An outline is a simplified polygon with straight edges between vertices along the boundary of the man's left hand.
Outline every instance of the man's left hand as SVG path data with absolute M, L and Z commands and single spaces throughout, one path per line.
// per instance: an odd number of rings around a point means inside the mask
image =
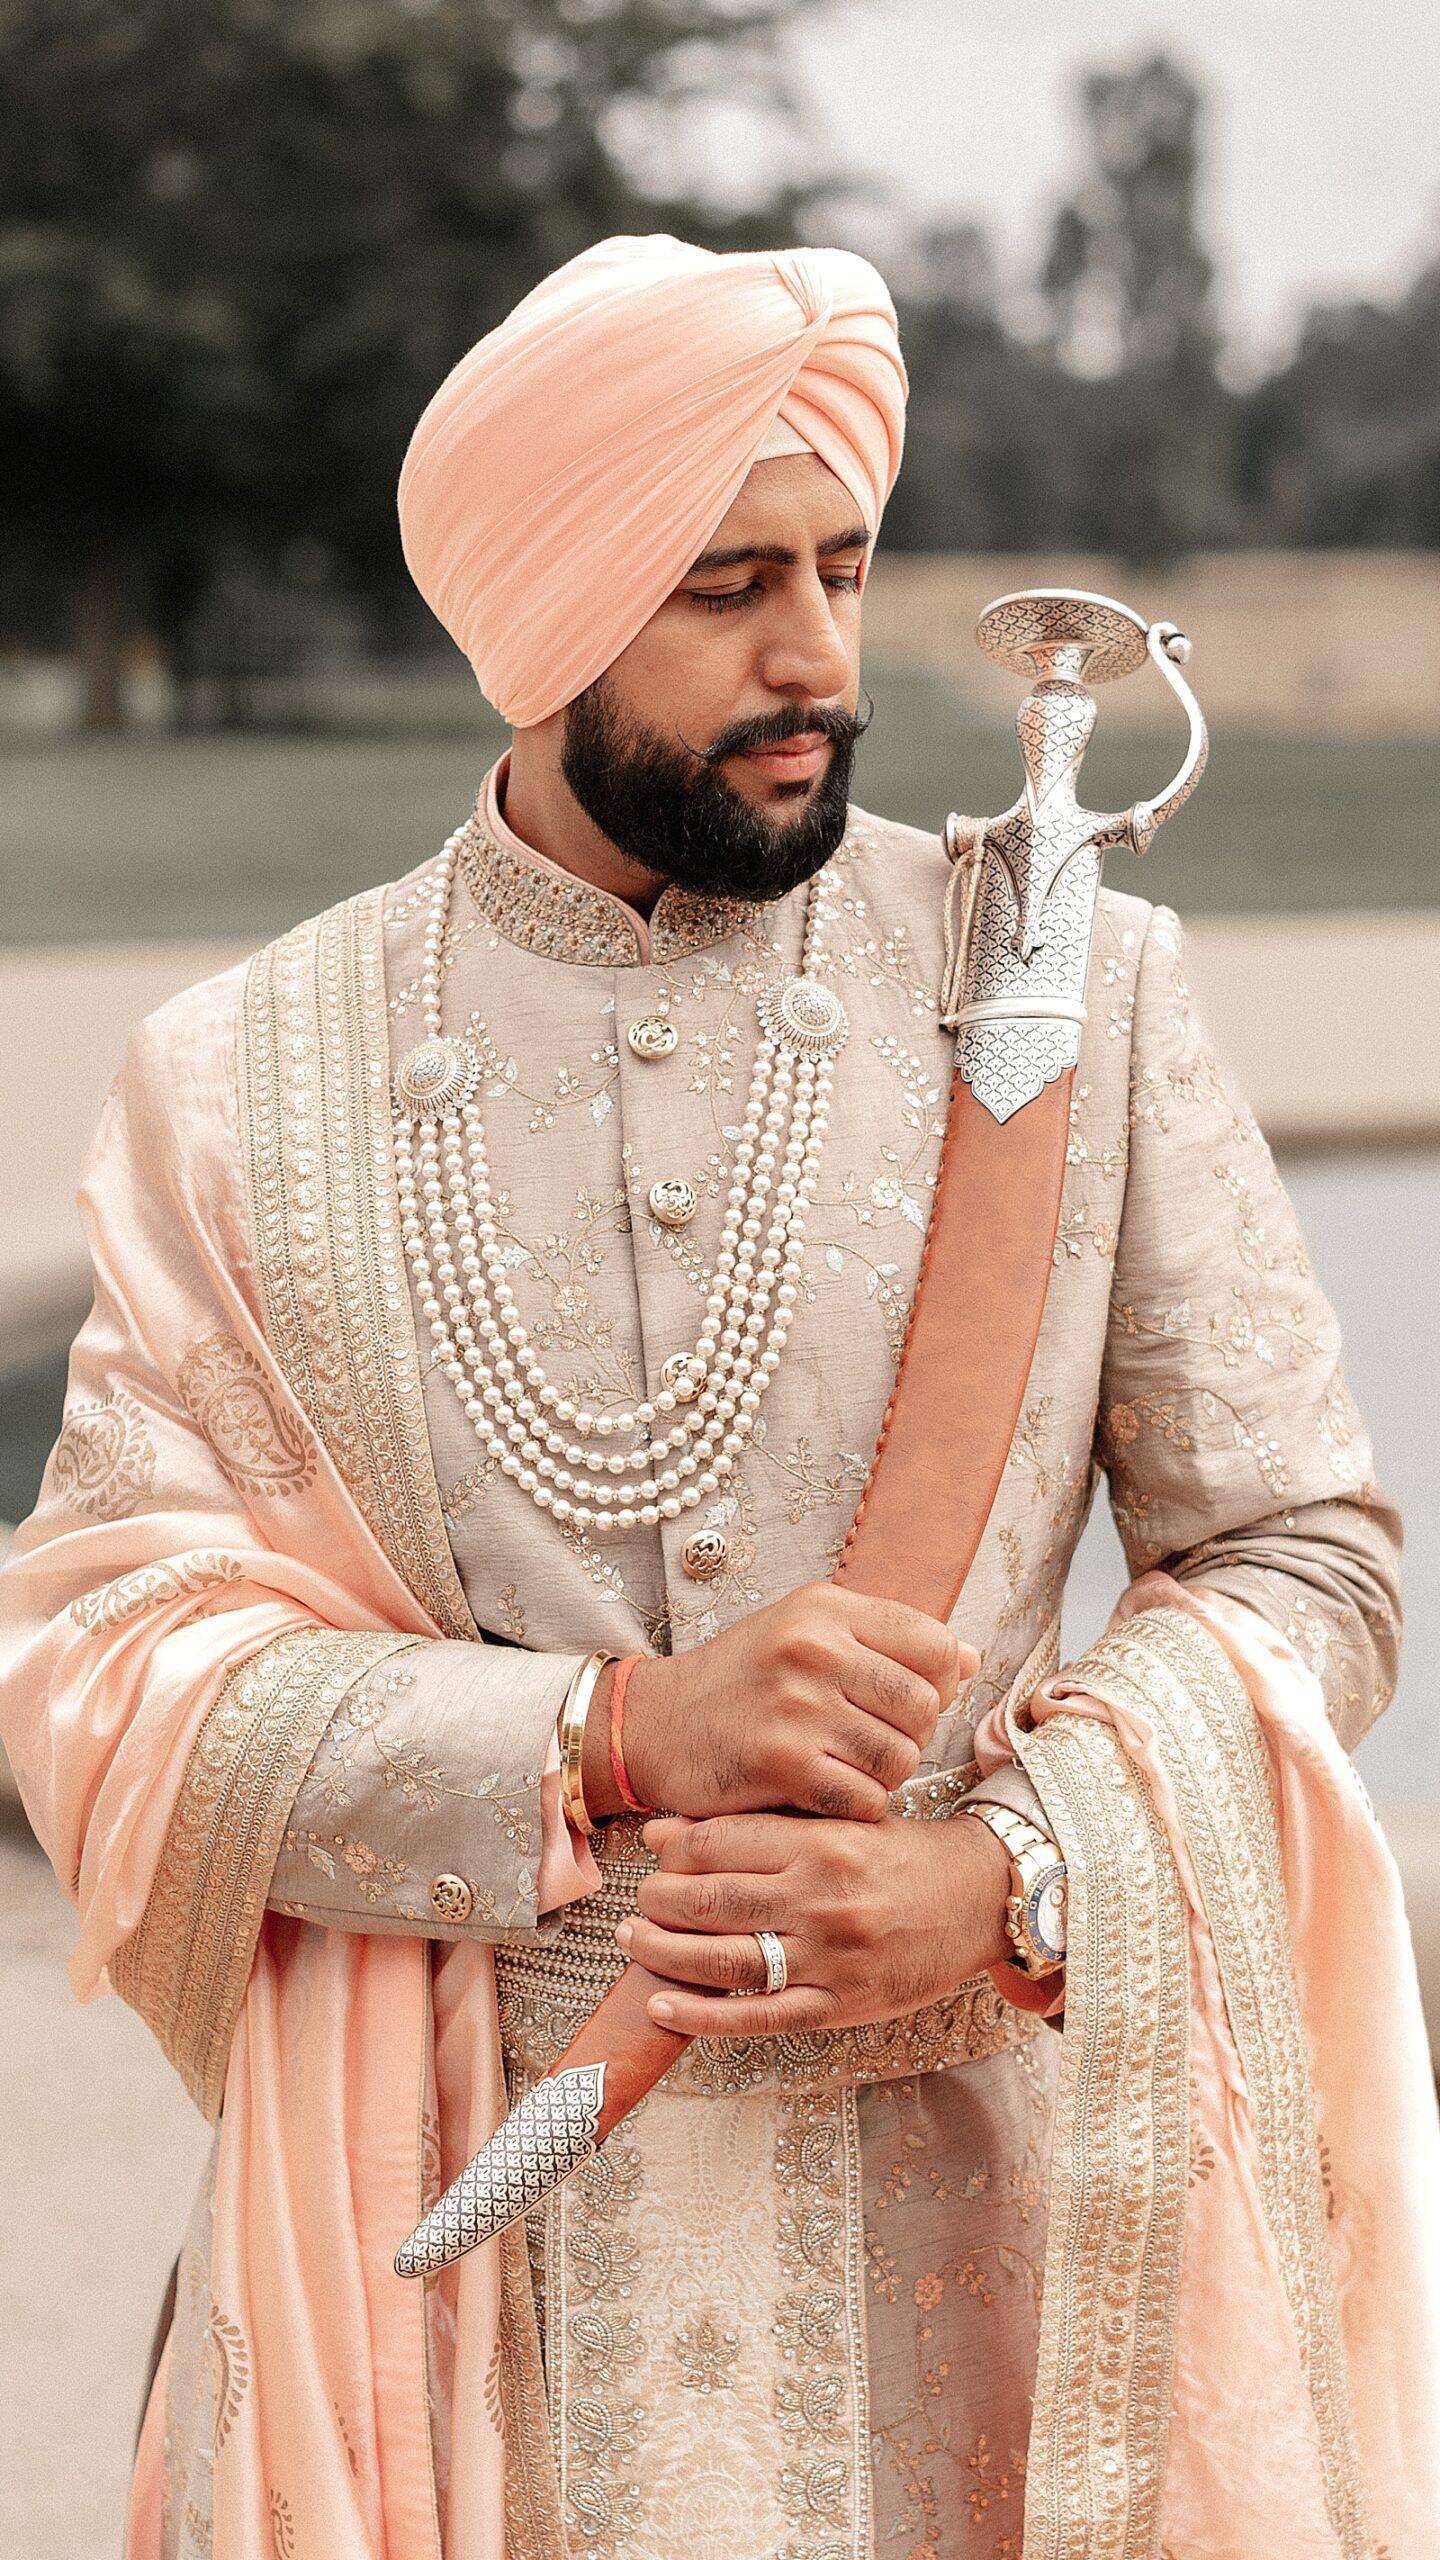
M 969 1819 L 848 1821 L 771 1813 L 746 1813 L 695 1820 L 670 1815 L 647 1823 L 644 1837 L 661 1866 L 639 1886 L 640 1914 L 616 1931 L 625 1954 L 669 1982 L 649 2003 L 650 2016 L 679 2035 L 761 2036 L 839 2028 L 894 2018 L 940 1998 L 1012 1953 L 1003 1923 L 1011 1870 L 1004 1848 L 986 1826 Z M 772 1930 L 781 1940 L 789 1968 L 786 1990 L 767 1995 L 756 1929 Z

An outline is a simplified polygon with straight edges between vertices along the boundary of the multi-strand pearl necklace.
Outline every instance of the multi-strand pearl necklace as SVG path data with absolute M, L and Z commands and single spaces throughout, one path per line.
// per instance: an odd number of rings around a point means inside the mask
M 489 1455 L 544 1512 L 600 1536 L 677 1517 L 719 1488 L 751 1434 L 797 1304 L 807 1208 L 815 1191 L 836 1055 L 849 1032 L 840 996 L 811 970 L 821 909 L 820 872 L 810 882 L 799 974 L 759 998 L 761 1037 L 741 1127 L 721 1240 L 696 1347 L 666 1359 L 658 1392 L 619 1414 L 592 1413 L 546 1379 L 510 1290 L 476 1093 L 485 1069 L 474 1040 L 441 1030 L 442 956 L 458 855 L 472 822 L 448 838 L 439 862 L 425 937 L 421 990 L 425 1036 L 395 1070 L 391 1096 L 404 1247 L 440 1365 Z M 611 1445 L 627 1434 L 641 1436 L 629 1449 Z

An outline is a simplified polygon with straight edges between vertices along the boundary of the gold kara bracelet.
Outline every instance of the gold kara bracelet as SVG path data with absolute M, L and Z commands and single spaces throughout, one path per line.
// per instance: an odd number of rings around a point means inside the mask
M 607 1663 L 620 1659 L 601 1649 L 590 1654 L 577 1668 L 567 1687 L 558 1718 L 558 1743 L 561 1765 L 561 1797 L 564 1814 L 575 1830 L 586 1836 L 593 1836 L 596 1826 L 586 1804 L 583 1787 L 583 1744 L 588 1709 L 597 1681 Z

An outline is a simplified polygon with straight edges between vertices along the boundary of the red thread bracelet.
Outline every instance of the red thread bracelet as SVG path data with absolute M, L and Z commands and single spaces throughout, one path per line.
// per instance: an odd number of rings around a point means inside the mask
M 642 1656 L 634 1653 L 619 1660 L 613 1674 L 610 1698 L 610 1765 L 616 1789 L 625 1805 L 632 1811 L 642 1813 L 650 1811 L 635 1794 L 626 1769 L 623 1754 L 623 1708 L 625 1691 L 631 1672 Z

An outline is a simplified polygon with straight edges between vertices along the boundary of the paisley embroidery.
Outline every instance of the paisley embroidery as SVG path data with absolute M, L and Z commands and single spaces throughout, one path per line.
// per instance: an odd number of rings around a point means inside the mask
M 215 2369 L 215 2449 L 217 2453 L 223 2448 L 250 2382 L 250 2356 L 246 2339 L 237 2324 L 222 2314 L 212 2302 L 206 2334 Z
M 243 1569 L 236 1558 L 214 1552 L 200 1552 L 137 1569 L 78 1597 L 70 1606 L 71 1619 L 88 1632 L 102 1626 L 115 1627 L 150 1609 L 162 1607 L 177 1599 L 242 1578 Z
M 232 1336 L 219 1331 L 194 1344 L 179 1367 L 177 1384 L 181 1397 L 228 1478 L 243 1492 L 283 1498 L 313 1483 L 316 1465 L 313 1444 L 293 1415 L 282 1409 L 259 1362 Z
M 96 1403 L 76 1406 L 67 1414 L 52 1457 L 52 1482 L 60 1497 L 73 1509 L 100 1521 L 115 1521 L 131 1515 L 152 1488 L 157 1455 L 139 1404 L 122 1389 Z

